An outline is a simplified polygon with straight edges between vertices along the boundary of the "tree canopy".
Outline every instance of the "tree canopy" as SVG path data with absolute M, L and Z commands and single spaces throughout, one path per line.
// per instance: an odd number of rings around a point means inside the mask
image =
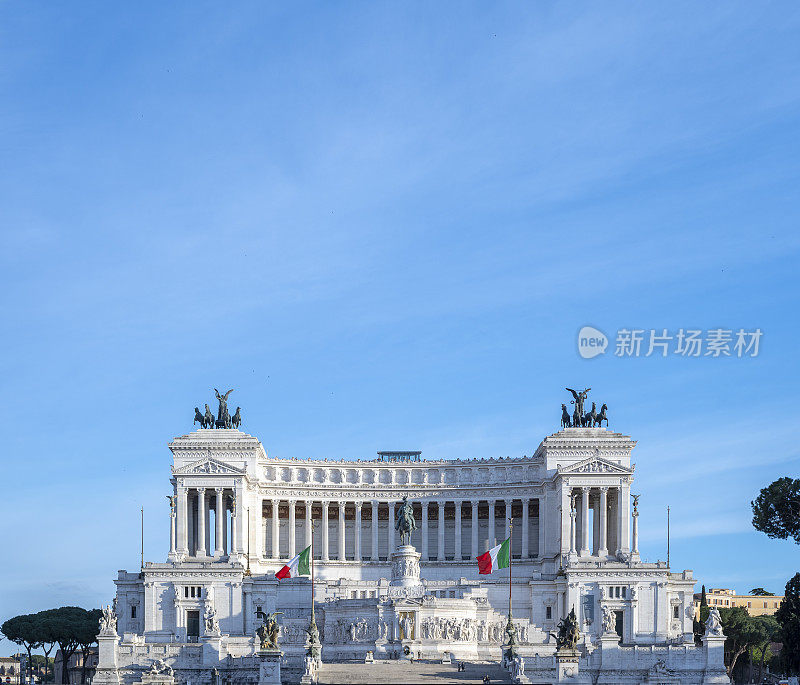
M 774 596 L 774 593 L 769 592 L 761 587 L 751 589 L 750 594 L 756 596 Z
M 758 530 L 765 533 L 771 538 L 787 539 L 791 538 L 800 545 L 800 479 L 793 479 L 786 476 L 775 481 L 761 490 L 757 498 L 751 502 L 753 513 L 753 526 Z
M 780 655 L 782 663 L 788 672 L 792 674 L 800 674 L 800 573 L 796 573 L 786 584 L 784 598 L 775 616 L 781 625 L 781 638 L 784 645 Z
M 47 656 L 53 648 L 53 644 L 57 644 L 62 654 L 62 683 L 69 683 L 69 671 L 65 666 L 79 647 L 87 648 L 96 641 L 99 625 L 100 609 L 88 610 L 78 607 L 62 607 L 55 609 L 50 609 L 33 614 L 21 615 L 7 620 L 0 627 L 0 631 L 10 640 L 24 647 L 28 653 L 30 664 L 32 660 L 32 650 L 41 647 Z

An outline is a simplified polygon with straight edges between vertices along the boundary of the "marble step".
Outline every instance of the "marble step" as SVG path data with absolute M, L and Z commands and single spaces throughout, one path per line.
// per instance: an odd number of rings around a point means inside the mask
M 466 663 L 466 671 L 458 672 L 456 665 L 444 665 L 440 663 L 424 662 L 409 663 L 393 661 L 380 661 L 372 664 L 356 663 L 323 664 L 319 672 L 319 685 L 374 683 L 381 685 L 403 683 L 482 683 L 484 675 L 489 675 L 492 683 L 512 683 L 508 673 L 501 668 L 499 664 L 487 663 Z

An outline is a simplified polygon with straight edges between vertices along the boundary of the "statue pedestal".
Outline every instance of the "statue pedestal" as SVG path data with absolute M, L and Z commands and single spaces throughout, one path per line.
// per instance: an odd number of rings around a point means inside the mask
M 724 635 L 705 635 L 701 639 L 705 655 L 705 666 L 703 684 L 729 683 L 730 679 L 728 678 L 724 663 L 724 646 L 726 638 Z
M 257 652 L 260 662 L 258 685 L 280 685 L 281 681 L 281 664 L 282 652 L 278 649 L 265 649 Z
M 617 633 L 604 632 L 599 639 L 600 644 L 601 672 L 597 683 L 614 683 L 617 676 L 614 672 L 621 668 L 621 656 L 619 646 L 619 637 Z
M 420 577 L 420 570 L 419 561 L 421 556 L 412 545 L 401 545 L 391 554 L 392 568 L 392 578 L 389 586 L 409 587 L 421 584 Z
M 119 677 L 117 659 L 117 651 L 119 638 L 116 632 L 109 632 L 101 631 L 97 637 L 98 647 L 98 660 L 93 681 L 98 683 L 98 685 L 119 685 L 120 681 Z
M 591 679 L 581 675 L 579 672 L 579 664 L 580 654 L 577 650 L 571 649 L 558 649 L 555 654 L 556 666 L 557 683 L 567 683 L 576 685 L 584 683 L 590 683 Z

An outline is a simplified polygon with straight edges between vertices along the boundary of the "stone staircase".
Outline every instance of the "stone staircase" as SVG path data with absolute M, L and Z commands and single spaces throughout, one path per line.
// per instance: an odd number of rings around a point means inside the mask
M 471 683 L 482 684 L 484 675 L 489 675 L 492 683 L 512 683 L 509 675 L 498 663 L 486 662 L 466 663 L 466 671 L 458 672 L 456 664 L 446 665 L 437 662 L 423 661 L 410 662 L 386 660 L 369 664 L 353 662 L 347 663 L 324 663 L 319 670 L 319 685 L 357 684 L 364 683 L 413 685 L 419 683 Z

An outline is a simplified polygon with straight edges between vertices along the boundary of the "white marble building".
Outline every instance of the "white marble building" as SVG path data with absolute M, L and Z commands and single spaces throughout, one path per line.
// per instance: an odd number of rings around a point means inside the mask
M 270 458 L 258 439 L 234 429 L 199 430 L 175 439 L 169 446 L 173 454 L 172 501 L 168 523 L 169 552 L 165 563 L 145 563 L 141 573 L 120 571 L 115 582 L 119 640 L 114 656 L 121 681 L 135 683 L 155 659 L 165 659 L 180 682 L 256 682 L 255 639 L 258 611 L 282 611 L 281 647 L 285 654 L 284 679 L 298 677 L 310 614 L 311 591 L 308 577 L 278 581 L 273 573 L 314 539 L 316 618 L 322 633 L 322 660 L 363 659 L 369 650 L 378 658 L 396 658 L 405 646 L 425 659 L 450 651 L 457 658 L 500 660 L 509 598 L 508 570 L 480 577 L 474 557 L 507 536 L 507 517 L 513 517 L 511 595 L 521 654 L 532 682 L 553 681 L 555 644 L 550 632 L 573 607 L 581 624 L 581 671 L 601 674 L 601 682 L 720 682 L 721 644 L 695 646 L 692 631 L 694 582 L 691 571 L 672 573 L 665 563 L 641 563 L 637 543 L 637 512 L 630 507 L 634 468 L 630 455 L 636 443 L 627 436 L 601 428 L 567 428 L 544 439 L 530 458 L 426 461 L 414 452 L 380 453 L 377 459 L 340 461 Z M 418 527 L 410 540 L 420 556 L 417 577 L 401 584 L 390 557 L 399 542 L 393 526 L 395 507 L 405 494 L 414 504 Z

